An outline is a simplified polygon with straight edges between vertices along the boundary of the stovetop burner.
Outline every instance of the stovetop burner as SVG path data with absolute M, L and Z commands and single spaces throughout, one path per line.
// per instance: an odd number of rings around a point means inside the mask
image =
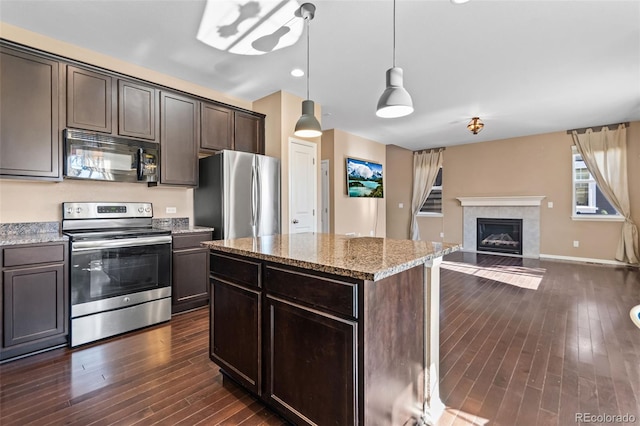
M 65 235 L 69 236 L 71 241 L 91 240 L 100 239 L 119 239 L 140 237 L 149 236 L 170 235 L 171 231 L 169 230 L 156 228 L 120 228 L 116 229 L 98 229 L 78 230 L 64 231 Z

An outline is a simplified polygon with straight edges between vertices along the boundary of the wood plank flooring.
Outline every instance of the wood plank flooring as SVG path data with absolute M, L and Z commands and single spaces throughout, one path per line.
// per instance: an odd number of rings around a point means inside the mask
M 441 350 L 441 394 L 447 409 L 437 425 L 576 425 L 576 413 L 633 415 L 640 424 L 640 331 L 629 319 L 629 309 L 640 302 L 640 269 L 538 261 L 511 257 L 455 253 L 446 257 L 442 269 Z M 90 425 L 167 424 L 282 425 L 287 423 L 231 382 L 222 378 L 216 365 L 208 359 L 208 311 L 203 309 L 173 317 L 170 322 L 95 344 L 73 349 L 59 349 L 0 365 L 0 425 Z

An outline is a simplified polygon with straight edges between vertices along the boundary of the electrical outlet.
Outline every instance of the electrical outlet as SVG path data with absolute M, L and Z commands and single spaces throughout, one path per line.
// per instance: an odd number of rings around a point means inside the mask
M 573 247 L 577 248 L 578 246 L 579 248 L 579 242 L 578 240 L 574 240 L 573 243 Z
M 375 234 L 374 230 L 370 230 L 370 236 L 372 236 L 372 238 Z
M 441 232 L 440 235 L 441 238 L 444 238 L 444 232 Z
M 553 208 L 553 205 L 554 203 L 550 201 L 549 203 L 548 201 L 548 208 Z
M 177 211 L 176 207 L 166 207 L 166 213 L 169 214 L 173 214 L 177 213 Z
M 398 206 L 398 208 L 402 209 L 403 207 L 403 203 L 399 203 Z

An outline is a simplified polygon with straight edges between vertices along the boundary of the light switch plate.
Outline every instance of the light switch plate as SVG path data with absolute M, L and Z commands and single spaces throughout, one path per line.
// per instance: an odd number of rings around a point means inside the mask
M 553 208 L 553 202 L 549 201 L 551 202 L 548 202 L 548 208 Z

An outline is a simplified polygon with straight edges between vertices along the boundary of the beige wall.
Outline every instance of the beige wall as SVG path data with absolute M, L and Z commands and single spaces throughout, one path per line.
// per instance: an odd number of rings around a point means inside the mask
M 445 241 L 462 243 L 463 212 L 457 197 L 482 196 L 535 195 L 545 196 L 541 208 L 541 235 L 540 254 L 612 261 L 614 257 L 621 230 L 621 222 L 585 221 L 575 221 L 571 219 L 572 209 L 572 177 L 571 172 L 572 138 L 565 131 L 545 134 L 480 143 L 447 147 L 444 153 L 443 170 L 443 219 L 418 219 L 423 239 L 437 239 L 435 232 L 443 228 Z M 632 219 L 640 225 L 640 122 L 632 122 L 627 130 L 628 140 L 628 174 Z M 388 174 L 403 173 L 403 168 L 412 167 L 408 155 L 389 165 Z M 397 211 L 390 207 L 388 221 L 396 220 L 399 216 Z M 578 248 L 573 247 L 574 239 L 581 243 Z M 548 202 L 553 202 L 553 208 L 548 207 Z
M 387 216 L 387 238 L 408 239 L 411 215 L 412 181 L 413 177 L 412 162 L 413 152 L 409 150 L 393 145 L 386 145 L 386 162 L 388 171 L 385 176 L 386 218 Z M 404 204 L 401 209 L 398 204 Z
M 322 151 L 322 159 L 330 161 L 330 174 L 333 178 L 330 194 L 331 203 L 330 208 L 330 232 L 338 234 L 354 233 L 363 236 L 373 235 L 379 237 L 386 237 L 386 204 L 388 193 L 386 180 L 389 173 L 386 164 L 386 146 L 377 142 L 362 138 L 340 130 L 335 129 L 323 132 L 323 144 L 332 144 L 332 149 L 325 147 Z M 346 157 L 350 157 L 378 162 L 383 165 L 384 187 L 384 198 L 351 198 L 347 196 L 345 161 Z
M 321 171 L 320 166 L 321 138 L 301 138 L 293 136 L 295 125 L 301 114 L 301 106 L 303 99 L 287 92 L 280 91 L 255 101 L 252 106 L 253 110 L 267 115 L 265 126 L 265 153 L 281 159 L 281 209 L 282 233 L 289 233 L 289 141 L 291 137 L 311 142 L 317 144 L 317 206 L 319 211 L 321 204 Z M 321 115 L 321 106 L 315 103 L 315 116 L 319 119 Z M 317 213 L 317 230 L 321 230 L 321 216 Z
M 0 179 L 0 223 L 11 223 L 49 221 L 62 221 L 62 215 L 61 202 L 87 202 L 100 201 L 125 202 L 129 201 L 152 202 L 154 209 L 154 217 L 158 218 L 177 217 L 189 217 L 191 224 L 193 219 L 193 189 L 163 187 L 165 186 L 148 188 L 146 184 L 88 181 L 68 179 L 57 183 Z M 176 213 L 166 214 L 166 207 L 176 207 Z

